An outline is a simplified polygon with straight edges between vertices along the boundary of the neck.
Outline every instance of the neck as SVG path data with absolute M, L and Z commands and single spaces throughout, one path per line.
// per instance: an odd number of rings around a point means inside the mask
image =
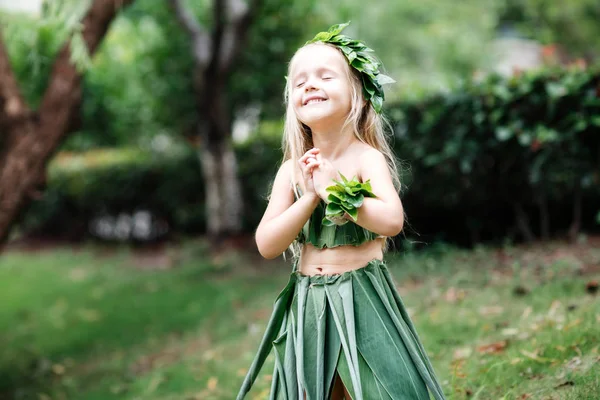
M 340 126 L 330 127 L 321 127 L 311 128 L 314 147 L 320 149 L 321 156 L 332 161 L 340 157 L 349 146 L 357 140 L 350 126 L 343 129 L 341 124 Z

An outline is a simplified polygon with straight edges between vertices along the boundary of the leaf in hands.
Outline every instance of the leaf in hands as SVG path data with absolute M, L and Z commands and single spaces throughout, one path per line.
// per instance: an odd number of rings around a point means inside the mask
M 334 202 L 339 204 L 340 202 L 345 201 L 349 201 L 351 197 L 347 195 L 346 191 L 342 192 L 334 191 L 336 192 L 328 192 L 330 193 L 327 199 L 330 202 Z
M 357 195 L 351 198 L 347 202 L 355 208 L 357 208 L 361 207 L 364 201 L 364 197 L 365 197 L 362 193 L 358 193 Z
M 322 220 L 321 225 L 324 226 L 331 226 L 336 225 L 333 221 L 329 220 L 328 217 L 324 217 Z
M 358 217 L 358 209 L 356 208 L 351 209 L 353 210 L 348 210 L 347 212 L 350 217 L 352 218 L 353 222 L 357 222 L 356 221 Z
M 343 212 L 342 207 L 338 204 L 334 203 L 331 203 L 327 204 L 325 216 L 332 216 L 337 214 L 341 214 Z
M 341 193 L 345 192 L 345 191 L 344 187 L 340 184 L 336 184 L 338 185 L 332 185 L 326 188 L 326 191 L 329 193 Z

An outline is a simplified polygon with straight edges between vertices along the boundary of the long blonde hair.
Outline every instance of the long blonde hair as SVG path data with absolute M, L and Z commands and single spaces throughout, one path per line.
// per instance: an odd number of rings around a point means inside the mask
M 362 93 L 363 88 L 361 79 L 357 71 L 351 68 L 346 61 L 345 73 L 352 91 L 351 108 L 343 127 L 352 126 L 355 137 L 360 141 L 367 144 L 381 152 L 384 156 L 395 188 L 399 192 L 401 187 L 397 163 L 391 146 L 386 136 L 394 134 L 391 126 L 385 117 L 381 114 L 376 113 L 370 102 L 366 101 Z M 285 88 L 284 96 L 286 108 L 282 141 L 283 157 L 282 163 L 291 160 L 292 168 L 292 179 L 290 183 L 295 194 L 299 197 L 296 182 L 297 161 L 303 154 L 314 146 L 311 129 L 298 120 L 291 99 L 293 85 L 292 80 L 288 79 Z M 302 47 L 297 51 L 290 61 L 288 68 L 288 77 L 290 77 L 294 61 L 299 51 L 308 46 L 319 45 L 325 45 L 336 49 L 345 60 L 345 56 L 335 45 L 319 42 L 315 42 Z M 289 247 L 293 260 L 298 260 L 300 253 L 300 246 L 295 240 Z M 382 247 L 385 252 L 388 248 L 389 240 L 385 240 Z
M 366 101 L 363 95 L 362 81 L 357 71 L 351 68 L 346 61 L 345 74 L 352 90 L 351 109 L 343 127 L 352 126 L 355 137 L 360 141 L 367 144 L 381 152 L 385 157 L 395 189 L 400 191 L 400 183 L 398 167 L 392 148 L 386 137 L 387 134 L 393 134 L 390 124 L 382 114 L 376 113 L 370 103 Z M 303 154 L 314 146 L 310 128 L 300 122 L 296 115 L 291 101 L 292 85 L 291 79 L 287 79 L 284 96 L 286 108 L 282 141 L 283 157 L 282 163 L 291 159 L 294 172 L 296 169 L 297 161 Z M 323 45 L 336 49 L 345 60 L 345 56 L 336 46 L 321 42 L 317 42 L 301 47 L 292 58 L 288 67 L 288 78 L 291 74 L 291 70 L 295 59 L 300 50 L 308 46 Z M 296 191 L 296 174 L 292 173 L 292 183 L 294 191 Z

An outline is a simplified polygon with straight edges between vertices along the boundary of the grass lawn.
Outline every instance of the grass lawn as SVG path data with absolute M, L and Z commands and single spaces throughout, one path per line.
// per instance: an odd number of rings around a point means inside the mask
M 0 261 L 0 399 L 77 400 L 139 399 L 150 400 L 232 400 L 256 351 L 274 299 L 285 284 L 291 266 L 283 261 L 264 262 L 254 254 L 233 251 L 210 257 L 202 241 L 190 241 L 156 251 L 136 251 L 89 246 L 31 251 L 7 250 Z M 390 268 L 449 399 L 598 399 L 600 395 L 600 300 L 595 292 L 600 275 L 600 240 L 593 238 L 575 245 L 555 242 L 524 247 L 480 248 L 468 252 L 435 245 L 427 251 L 388 255 Z M 268 361 L 249 399 L 268 399 L 272 360 Z

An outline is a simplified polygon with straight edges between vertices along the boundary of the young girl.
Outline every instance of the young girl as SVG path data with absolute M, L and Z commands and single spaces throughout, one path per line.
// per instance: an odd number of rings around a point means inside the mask
M 399 184 L 392 152 L 385 139 L 381 111 L 383 96 L 382 84 L 391 81 L 379 72 L 379 64 L 364 44 L 340 34 L 347 24 L 342 24 L 321 33 L 295 53 L 290 63 L 286 89 L 287 106 L 284 133 L 284 161 L 276 176 L 268 206 L 256 232 L 258 250 L 266 258 L 275 258 L 290 247 L 294 248 L 294 270 L 287 285 L 277 299 L 260 348 L 237 397 L 242 400 L 250 389 L 270 351 L 275 350 L 275 362 L 270 399 L 309 400 L 341 399 L 354 400 L 396 399 L 429 399 L 430 392 L 436 400 L 445 398 L 431 365 L 382 258 L 386 237 L 396 236 L 403 227 L 403 208 L 398 195 Z

